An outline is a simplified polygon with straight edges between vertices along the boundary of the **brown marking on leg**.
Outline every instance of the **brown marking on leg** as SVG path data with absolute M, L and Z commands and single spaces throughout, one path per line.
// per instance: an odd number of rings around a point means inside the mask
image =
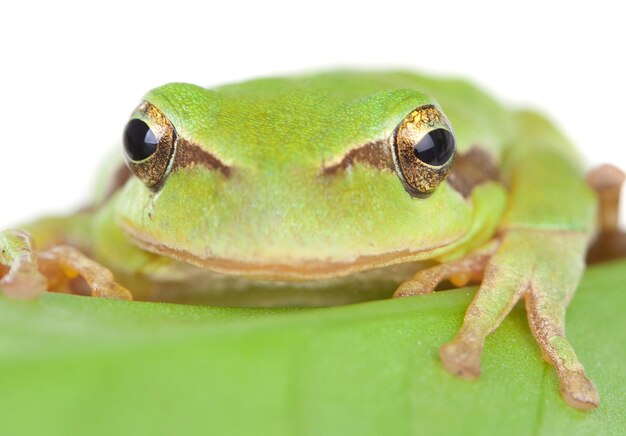
M 550 300 L 532 287 L 530 292 L 526 296 L 526 306 L 530 327 L 541 349 L 544 359 L 555 366 L 559 377 L 561 394 L 564 400 L 571 406 L 580 410 L 588 410 L 597 407 L 600 401 L 598 393 L 594 385 L 586 376 L 582 365 L 578 359 L 572 347 L 565 337 L 564 327 L 565 311 L 566 306 L 564 302 Z

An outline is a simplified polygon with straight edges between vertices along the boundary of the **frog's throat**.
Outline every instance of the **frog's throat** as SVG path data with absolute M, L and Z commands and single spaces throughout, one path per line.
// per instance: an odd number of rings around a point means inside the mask
M 148 251 L 216 272 L 224 274 L 239 275 L 261 280 L 271 280 L 292 281 L 313 280 L 344 276 L 363 271 L 408 262 L 433 259 L 454 247 L 456 242 L 462 239 L 463 234 L 441 244 L 418 250 L 412 250 L 406 249 L 374 255 L 366 255 L 357 257 L 350 261 L 327 261 L 316 259 L 301 259 L 286 263 L 264 262 L 248 262 L 216 257 L 200 257 L 181 249 L 169 247 L 161 243 L 153 241 L 146 235 L 126 223 L 122 223 L 122 230 L 140 247 Z

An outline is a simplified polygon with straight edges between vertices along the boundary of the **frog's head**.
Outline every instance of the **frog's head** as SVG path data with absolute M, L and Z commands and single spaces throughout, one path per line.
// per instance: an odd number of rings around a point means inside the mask
M 272 278 L 311 278 L 331 276 L 414 259 L 425 258 L 458 240 L 469 230 L 471 210 L 465 198 L 443 181 L 451 169 L 455 153 L 455 141 L 451 125 L 434 99 L 413 89 L 391 88 L 378 80 L 357 80 L 348 73 L 289 79 L 264 79 L 210 90 L 187 84 L 173 83 L 151 91 L 131 117 L 125 132 L 126 161 L 134 176 L 116 198 L 116 212 L 121 226 L 131 239 L 149 250 L 218 271 Z

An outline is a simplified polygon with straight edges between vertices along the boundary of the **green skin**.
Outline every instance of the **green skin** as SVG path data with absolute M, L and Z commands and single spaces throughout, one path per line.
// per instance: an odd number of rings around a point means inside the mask
M 277 303 L 300 301 L 292 295 L 300 287 L 309 289 L 319 283 L 355 287 L 354 278 L 373 270 L 391 275 L 396 284 L 407 278 L 392 276 L 400 264 L 416 270 L 426 262 L 453 266 L 454 271 L 434 268 L 425 271 L 437 277 L 428 291 L 441 279 L 481 272 L 482 285 L 456 338 L 441 349 L 445 367 L 454 373 L 469 378 L 478 376 L 481 345 L 520 297 L 526 300 L 531 327 L 547 360 L 556 365 L 564 398 L 573 406 L 584 410 L 598 405 L 598 396 L 563 333 L 564 313 L 582 274 L 587 246 L 596 229 L 597 200 L 585 183 L 575 150 L 549 122 L 535 113 L 508 110 L 468 82 L 435 78 L 403 72 L 333 72 L 300 77 L 263 79 L 210 89 L 175 82 L 148 92 L 144 99 L 160 110 L 174 126 L 177 136 L 195 144 L 232 169 L 230 177 L 199 164 L 173 169 L 156 192 L 133 176 L 111 196 L 106 192 L 120 158 L 105 166 L 92 210 L 69 216 L 44 219 L 26 227 L 42 250 L 62 243 L 75 245 L 109 270 L 139 298 L 176 300 L 187 286 L 210 294 L 214 279 L 239 290 L 262 283 L 271 291 L 274 282 L 290 287 L 290 298 Z M 445 179 L 431 195 L 421 199 L 409 194 L 395 172 L 360 162 L 326 177 L 320 174 L 323 167 L 339 162 L 353 148 L 378 141 L 391 141 L 396 128 L 413 109 L 432 104 L 443 109 L 454 130 L 458 154 L 477 146 L 487 151 L 498 163 L 501 181 L 481 183 L 465 198 Z M 0 262 L 10 269 L 23 242 L 0 232 L 0 247 L 6 247 Z M 328 292 L 313 304 L 335 302 Z M 411 281 L 413 288 L 425 275 L 420 273 Z M 475 256 L 489 260 L 476 268 Z

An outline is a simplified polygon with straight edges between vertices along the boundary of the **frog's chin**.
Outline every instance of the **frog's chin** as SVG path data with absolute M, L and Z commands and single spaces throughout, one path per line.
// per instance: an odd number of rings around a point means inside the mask
M 363 271 L 403 263 L 431 259 L 442 253 L 445 249 L 453 244 L 458 238 L 440 245 L 428 247 L 418 250 L 411 250 L 407 249 L 371 255 L 358 256 L 348 261 L 323 260 L 311 258 L 303 259 L 290 259 L 286 262 L 265 262 L 261 260 L 253 262 L 216 257 L 201 257 L 182 249 L 170 247 L 162 243 L 154 241 L 148 236 L 129 226 L 123 226 L 126 234 L 142 249 L 215 272 L 225 274 L 245 276 L 260 280 L 298 281 L 322 279 L 344 276 Z

